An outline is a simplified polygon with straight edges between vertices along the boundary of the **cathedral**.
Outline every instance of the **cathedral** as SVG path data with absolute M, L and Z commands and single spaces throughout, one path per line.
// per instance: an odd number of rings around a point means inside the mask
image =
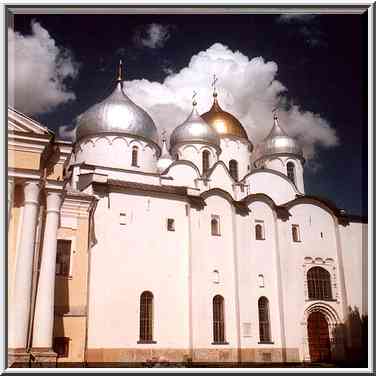
M 151 116 L 130 98 L 120 71 L 111 95 L 78 117 L 75 142 L 61 141 L 51 130 L 14 108 L 8 107 L 8 366 L 57 366 L 61 363 L 87 365 L 130 364 L 151 362 L 206 364 L 227 363 L 330 363 L 364 357 L 365 332 L 363 322 L 367 315 L 367 219 L 352 215 L 326 199 L 305 194 L 303 150 L 297 141 L 287 133 L 276 112 L 270 115 L 270 134 L 255 146 L 241 122 L 221 105 L 220 97 L 214 89 L 212 107 L 202 114 L 198 113 L 195 99 L 184 123 L 176 125 L 168 140 L 157 128 Z

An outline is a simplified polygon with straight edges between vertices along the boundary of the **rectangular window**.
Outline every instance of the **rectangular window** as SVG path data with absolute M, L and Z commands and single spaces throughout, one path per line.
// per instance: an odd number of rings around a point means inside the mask
M 299 225 L 294 224 L 293 226 L 292 224 L 292 236 L 293 242 L 299 242 L 301 241 L 300 236 L 300 232 Z
M 214 236 L 220 236 L 220 217 L 217 215 L 212 215 L 211 220 L 211 234 Z
M 53 344 L 53 348 L 54 352 L 59 356 L 57 357 L 61 357 L 65 358 L 69 356 L 69 340 L 71 340 L 67 337 L 54 337 Z
M 56 275 L 65 276 L 70 276 L 70 272 L 71 252 L 71 245 L 72 241 L 68 240 L 58 239 L 57 242 L 56 266 Z
M 175 223 L 174 219 L 170 218 L 168 218 L 167 221 L 167 230 L 170 231 L 175 231 Z

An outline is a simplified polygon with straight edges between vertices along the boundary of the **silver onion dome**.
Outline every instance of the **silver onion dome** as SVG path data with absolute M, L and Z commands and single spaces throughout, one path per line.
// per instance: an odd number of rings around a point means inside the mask
M 88 136 L 97 135 L 105 133 L 120 134 L 140 137 L 141 138 L 158 144 L 158 131 L 152 119 L 147 112 L 132 101 L 124 92 L 122 78 L 119 76 L 116 87 L 112 94 L 101 102 L 96 104 L 79 116 L 76 134 L 76 139 L 79 140 Z
M 161 173 L 167 169 L 173 162 L 173 160 L 170 154 L 167 149 L 166 140 L 164 136 L 163 135 L 163 139 L 162 152 L 160 157 L 158 160 L 157 165 L 157 169 L 159 173 Z
M 170 148 L 171 150 L 175 147 L 181 144 L 192 143 L 199 143 L 208 144 L 213 146 L 219 150 L 220 144 L 220 138 L 218 134 L 214 128 L 203 120 L 198 113 L 196 107 L 196 102 L 193 102 L 193 108 L 189 116 L 182 124 L 175 128 L 171 135 L 170 140 Z
M 267 137 L 259 144 L 257 146 L 255 150 L 255 161 L 268 157 L 281 154 L 292 154 L 302 159 L 303 159 L 303 152 L 301 147 L 297 141 L 291 137 L 280 127 L 277 115 L 274 115 L 274 125 L 271 131 Z

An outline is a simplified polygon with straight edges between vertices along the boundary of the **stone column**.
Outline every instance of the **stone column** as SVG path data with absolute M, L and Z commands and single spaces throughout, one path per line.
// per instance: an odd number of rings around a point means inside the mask
M 34 317 L 33 336 L 32 347 L 35 352 L 52 352 L 54 313 L 54 299 L 55 277 L 56 262 L 57 240 L 57 233 L 59 222 L 59 215 L 61 203 L 61 192 L 46 192 L 46 217 L 42 256 L 41 261 Z
M 27 345 L 27 341 L 31 299 L 32 274 L 35 243 L 35 236 L 37 224 L 37 218 L 39 206 L 39 194 L 40 188 L 38 182 L 34 181 L 24 183 L 24 194 L 25 198 L 24 203 L 23 215 L 21 232 L 17 253 L 17 258 L 15 272 L 13 293 L 11 298 L 9 312 L 9 348 L 18 350 L 25 349 Z

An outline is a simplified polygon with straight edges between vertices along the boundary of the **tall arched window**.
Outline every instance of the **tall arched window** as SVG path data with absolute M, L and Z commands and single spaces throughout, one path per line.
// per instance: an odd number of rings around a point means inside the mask
M 132 149 L 132 166 L 134 166 L 138 167 L 138 148 L 137 146 L 133 146 Z
M 265 297 L 260 297 L 258 301 L 259 323 L 259 328 L 260 342 L 271 342 L 270 320 L 269 317 L 269 303 L 267 298 Z
M 330 277 L 330 273 L 322 267 L 313 267 L 307 272 L 308 291 L 308 295 L 309 299 L 326 300 L 331 300 L 332 298 L 331 284 Z
M 153 294 L 148 291 L 144 291 L 140 297 L 140 342 L 151 342 L 153 339 Z
M 213 342 L 216 343 L 221 343 L 225 342 L 225 338 L 224 315 L 224 299 L 221 295 L 216 295 L 213 299 Z
M 292 237 L 294 242 L 300 242 L 299 225 L 292 225 Z
M 229 168 L 230 174 L 233 178 L 233 179 L 237 181 L 238 179 L 238 162 L 235 160 L 230 160 L 229 163 Z
M 295 184 L 295 166 L 293 162 L 288 162 L 287 165 L 287 175 L 290 180 Z
M 210 154 L 208 150 L 204 150 L 202 154 L 202 166 L 203 174 L 206 174 L 208 172 L 210 164 Z

